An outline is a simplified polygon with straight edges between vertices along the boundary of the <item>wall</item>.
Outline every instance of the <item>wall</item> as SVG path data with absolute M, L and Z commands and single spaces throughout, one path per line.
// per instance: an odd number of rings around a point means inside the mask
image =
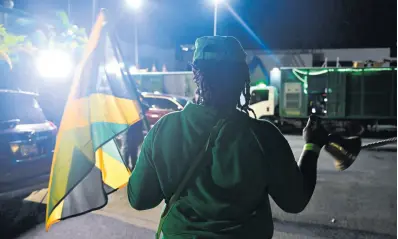
M 365 60 L 381 61 L 386 58 L 390 58 L 390 49 L 388 48 L 371 48 L 367 49 L 324 49 L 320 50 L 320 54 L 321 53 L 331 61 L 335 61 L 338 56 L 340 61 L 367 61 Z
M 369 60 L 376 61 L 381 61 L 384 59 L 390 58 L 390 48 L 360 48 L 356 49 L 352 48 L 348 48 L 346 49 L 304 49 L 282 50 L 276 50 L 272 51 L 274 55 L 293 55 L 297 56 L 305 54 L 311 54 L 313 57 L 313 61 L 324 61 L 326 56 L 329 62 L 335 62 L 339 57 L 339 61 L 346 61 L 350 62 L 355 61 L 365 61 Z M 253 55 L 263 55 L 267 54 L 263 51 L 257 50 L 247 51 L 249 55 L 249 51 Z
M 255 83 L 255 82 L 262 81 L 268 84 L 273 84 L 273 82 L 270 82 L 270 73 L 273 68 L 278 67 L 311 67 L 312 65 L 313 58 L 312 54 L 289 54 L 291 53 L 283 54 L 268 55 L 255 52 L 251 51 L 247 51 L 247 62 L 248 60 L 251 76 L 251 81 Z
M 288 66 L 305 67 L 318 66 L 313 62 L 323 62 L 328 57 L 329 66 L 334 66 L 338 56 L 340 62 L 347 62 L 350 66 L 352 61 L 364 61 L 368 60 L 379 61 L 390 57 L 390 48 L 370 48 L 366 49 L 304 49 L 282 50 L 274 50 L 272 55 L 260 50 L 247 50 L 248 60 L 249 64 L 252 61 L 254 56 L 258 56 L 266 69 L 269 71 L 278 66 L 290 67 Z M 157 70 L 161 71 L 162 64 L 166 64 L 167 70 L 170 71 L 184 71 L 189 70 L 188 63 L 192 61 L 193 51 L 183 51 L 176 53 L 176 49 L 174 48 L 163 49 L 148 45 L 139 45 L 139 56 L 140 60 L 144 65 L 143 67 L 151 68 L 152 64 L 156 64 Z M 122 49 L 124 50 L 125 54 L 130 61 L 134 62 L 134 45 L 132 44 L 121 42 Z M 255 75 L 264 74 L 256 69 L 257 73 L 254 73 Z
M 270 55 L 263 53 L 255 52 L 251 51 L 247 51 L 247 58 L 248 62 L 251 62 L 254 56 L 256 56 L 260 58 L 264 65 L 267 69 L 269 71 L 276 67 L 290 67 L 288 66 L 295 67 L 311 67 L 313 58 L 312 54 L 298 54 L 286 52 L 287 53 L 279 53 L 271 55 Z

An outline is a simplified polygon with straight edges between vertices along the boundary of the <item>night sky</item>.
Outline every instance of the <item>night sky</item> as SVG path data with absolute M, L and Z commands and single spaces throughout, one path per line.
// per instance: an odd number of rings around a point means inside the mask
M 332 48 L 392 47 L 396 57 L 397 27 L 397 0 L 245 0 L 228 0 L 229 4 L 247 24 L 260 39 L 260 43 L 251 36 L 224 6 L 219 8 L 219 16 L 218 35 L 235 35 L 246 48 L 260 49 L 266 47 L 273 49 Z M 123 9 L 124 0 L 98 0 L 101 6 L 109 9 L 111 13 L 116 13 L 121 19 L 118 25 L 119 35 L 124 41 L 134 41 L 133 21 L 137 18 L 139 22 L 139 41 L 163 47 L 173 47 L 179 44 L 193 43 L 196 37 L 213 34 L 213 6 L 209 0 L 147 0 L 136 17 L 131 9 Z M 15 0 L 15 8 L 20 8 L 32 13 L 45 14 L 54 9 L 67 9 L 67 0 Z M 84 26 L 89 26 L 91 22 L 91 0 L 70 0 L 71 6 L 71 18 L 77 24 Z

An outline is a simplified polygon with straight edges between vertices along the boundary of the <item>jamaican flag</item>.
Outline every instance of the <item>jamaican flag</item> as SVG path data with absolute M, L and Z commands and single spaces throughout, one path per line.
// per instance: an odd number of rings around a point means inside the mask
M 123 74 L 108 74 L 105 66 L 107 62 L 113 62 L 117 53 L 110 48 L 105 25 L 106 21 L 104 11 L 101 11 L 93 28 L 82 59 L 76 72 L 60 126 L 54 153 L 48 191 L 48 198 L 46 216 L 46 231 L 53 224 L 61 220 L 99 209 L 107 204 L 107 195 L 127 184 L 129 177 L 131 173 L 121 155 L 120 146 L 116 138 L 128 129 L 131 125 L 136 123 L 143 118 L 138 98 L 133 83 L 123 79 Z

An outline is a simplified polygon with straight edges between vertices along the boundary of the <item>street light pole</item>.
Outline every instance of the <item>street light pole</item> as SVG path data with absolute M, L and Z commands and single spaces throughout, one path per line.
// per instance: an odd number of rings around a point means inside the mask
M 139 19 L 138 14 L 139 8 L 141 8 L 143 2 L 141 1 L 143 0 L 126 0 L 126 2 L 130 8 L 131 7 L 134 11 L 134 50 L 135 66 L 137 70 L 139 67 L 139 61 L 138 42 L 138 21 Z
M 13 9 L 14 5 L 14 1 L 12 0 L 4 0 L 3 2 L 3 6 L 6 8 Z M 3 15 L 3 22 L 2 22 L 4 26 L 7 26 L 8 14 L 6 13 L 1 14 Z
M 213 35 L 216 36 L 217 34 L 217 21 L 218 5 L 218 1 L 215 1 L 214 12 L 214 22 L 213 31 L 214 31 Z
M 134 45 L 135 59 L 135 63 L 136 69 L 139 69 L 139 62 L 138 58 L 139 60 L 138 45 L 138 26 L 137 22 L 138 18 L 139 17 L 135 16 L 134 27 Z
M 67 11 L 69 19 L 71 19 L 71 2 L 70 1 L 72 0 L 68 0 L 67 3 Z
M 97 0 L 92 0 L 92 27 L 93 27 L 96 21 L 97 13 Z

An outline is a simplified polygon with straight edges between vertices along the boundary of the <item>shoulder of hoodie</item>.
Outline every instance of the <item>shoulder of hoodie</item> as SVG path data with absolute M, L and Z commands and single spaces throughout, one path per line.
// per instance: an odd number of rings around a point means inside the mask
M 245 113 L 238 111 L 237 118 L 238 116 L 240 122 L 245 121 L 247 122 L 248 126 L 252 128 L 252 130 L 257 131 L 269 131 L 275 133 L 281 133 L 280 131 L 274 124 L 267 120 L 261 119 L 255 119 L 249 116 Z
M 235 121 L 234 119 L 228 122 L 226 126 L 229 128 L 231 127 L 235 127 L 235 129 L 241 129 L 246 130 L 243 128 L 249 127 L 255 132 L 261 133 L 272 134 L 282 134 L 280 130 L 272 123 L 270 121 L 261 119 L 262 120 L 252 118 L 242 112 L 238 111 L 234 115 Z M 157 123 L 153 127 L 155 135 L 158 130 L 165 122 L 170 121 L 174 121 L 181 118 L 181 111 L 177 111 L 168 114 L 160 118 Z
M 182 112 L 180 111 L 175 111 L 177 112 L 172 112 L 165 115 L 160 118 L 155 124 L 152 128 L 151 130 L 155 131 L 154 132 L 154 134 L 155 136 L 159 129 L 159 128 L 163 126 L 165 122 L 172 120 L 179 119 Z

